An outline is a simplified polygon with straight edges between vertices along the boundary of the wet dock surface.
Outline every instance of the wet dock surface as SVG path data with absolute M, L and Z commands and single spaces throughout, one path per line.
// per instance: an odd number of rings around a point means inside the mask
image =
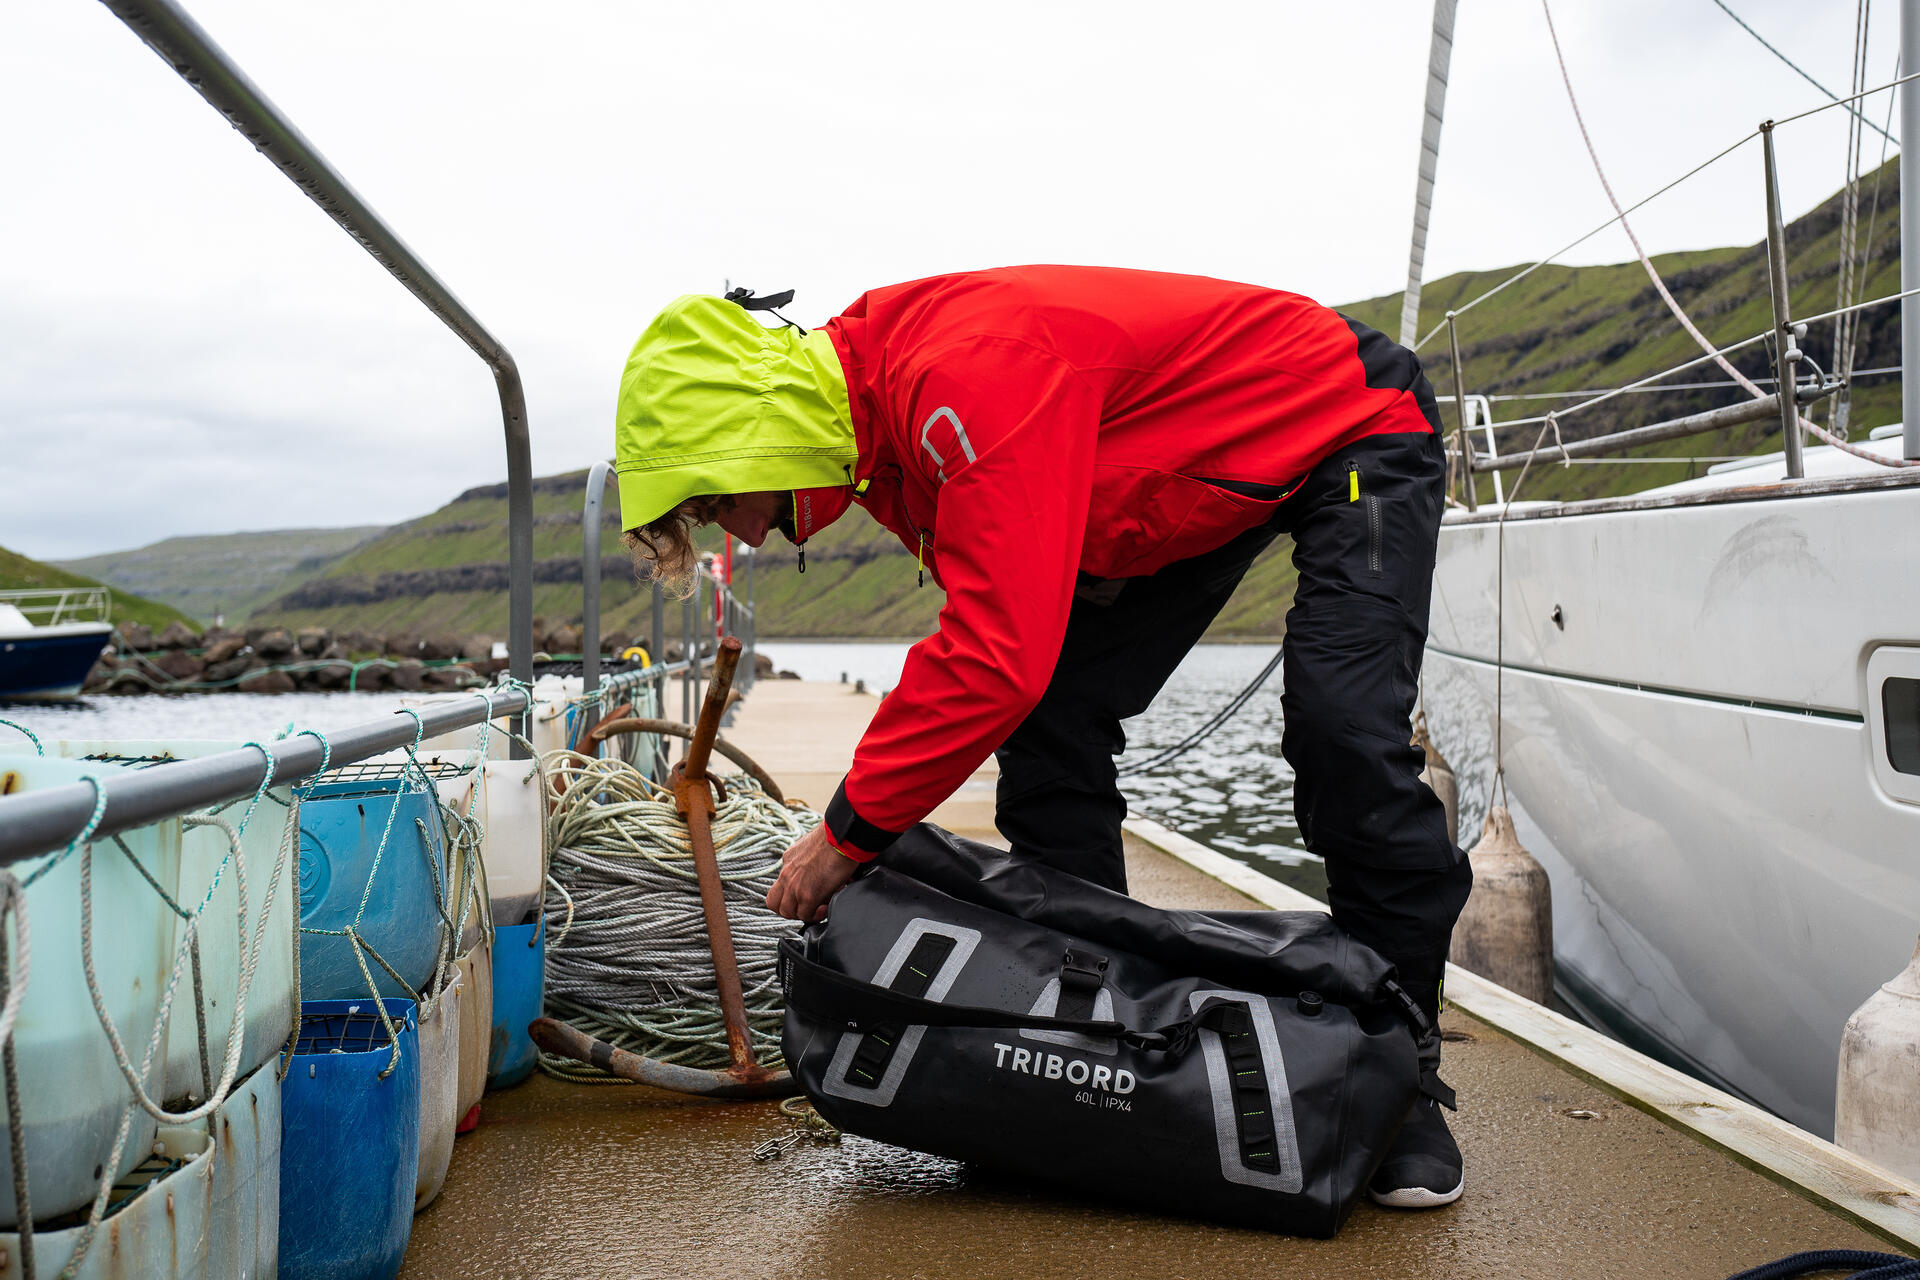
M 753 1146 L 790 1128 L 771 1103 L 705 1103 L 634 1086 L 576 1086 L 538 1075 L 522 1088 L 486 1096 L 479 1130 L 461 1138 L 441 1198 L 416 1219 L 404 1277 L 433 1280 L 486 1276 L 775 1277 L 1186 1277 L 1284 1274 L 1428 1277 L 1718 1277 L 1803 1248 L 1888 1246 L 1770 1181 L 1586 1084 L 1482 1023 L 1450 1010 L 1445 1073 L 1463 1104 L 1454 1125 L 1467 1160 L 1468 1193 L 1453 1207 L 1420 1213 L 1361 1206 L 1336 1240 L 1301 1240 L 1111 1207 L 849 1136 L 838 1147 L 803 1143 L 771 1163 L 754 1163 Z M 1128 862 L 1135 895 L 1162 905 L 1247 908 L 1251 900 L 1162 854 L 1136 845 Z
M 1467 1160 L 1467 1194 L 1453 1207 L 1416 1213 L 1361 1205 L 1336 1240 L 1304 1240 L 1121 1208 L 850 1136 L 838 1145 L 799 1144 L 775 1161 L 755 1163 L 752 1148 L 792 1128 L 773 1103 L 710 1103 L 629 1085 L 574 1085 L 539 1075 L 518 1089 L 486 1095 L 479 1130 L 460 1138 L 441 1197 L 416 1219 L 403 1277 L 414 1279 L 623 1277 L 972 1278 L 1289 1276 L 1494 1277 L 1721 1277 L 1795 1251 L 1826 1247 L 1888 1249 L 1877 1238 L 1699 1141 L 1638 1111 L 1485 1023 L 1450 1009 L 1444 1073 L 1462 1100 L 1453 1125 Z M 835 685 L 766 682 L 752 694 L 729 734 L 803 799 L 823 806 L 876 700 Z M 1132 893 L 1159 906 L 1243 908 L 1259 905 L 1230 886 L 1129 836 Z M 980 774 L 949 812 L 947 825 L 981 836 L 991 814 L 991 774 Z

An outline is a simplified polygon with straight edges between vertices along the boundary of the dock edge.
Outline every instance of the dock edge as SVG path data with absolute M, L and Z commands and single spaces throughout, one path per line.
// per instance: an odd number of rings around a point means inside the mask
M 1751 1104 L 1703 1083 L 1464 969 L 1449 963 L 1444 984 L 1448 1002 L 1637 1109 L 1704 1142 L 1787 1189 L 1824 1206 L 1875 1235 L 1911 1251 L 1920 1251 L 1920 1186 Z M 1273 909 L 1327 911 L 1326 905 L 1246 864 L 1147 819 L 1129 818 L 1123 826 L 1128 835 Z

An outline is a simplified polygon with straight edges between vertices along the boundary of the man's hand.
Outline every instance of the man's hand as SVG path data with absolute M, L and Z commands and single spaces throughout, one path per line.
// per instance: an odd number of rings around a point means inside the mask
M 837 850 L 828 840 L 824 824 L 813 829 L 786 850 L 780 874 L 767 897 L 767 906 L 780 916 L 804 922 L 814 922 L 824 918 L 828 900 L 852 879 L 860 865 Z

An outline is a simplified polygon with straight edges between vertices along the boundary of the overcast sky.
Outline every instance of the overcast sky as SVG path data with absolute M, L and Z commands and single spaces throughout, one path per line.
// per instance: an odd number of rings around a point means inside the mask
M 721 4 L 188 0 L 195 16 L 516 355 L 525 376 L 538 475 L 610 456 L 613 397 L 627 347 L 672 296 L 734 283 L 799 290 L 795 319 L 824 320 L 868 287 L 945 271 L 1038 260 L 1140 266 L 1258 281 L 1336 303 L 1397 291 L 1403 283 L 1431 16 L 1430 2 Z M 0 11 L 0 543 L 41 559 L 92 554 L 188 533 L 398 521 L 504 475 L 497 401 L 486 368 L 100 5 L 86 0 L 14 0 Z M 1610 213 L 1573 127 L 1538 0 L 1462 0 L 1427 275 L 1523 262 L 1555 249 Z M 1623 199 L 1636 200 L 1770 117 L 1824 101 L 1706 0 L 1558 0 L 1555 16 L 1595 142 Z M 1764 235 L 1759 152 L 1752 145 L 1635 217 L 1650 251 L 1752 242 Z M 1735 0 L 1735 9 L 1833 89 L 1847 84 L 1854 4 L 1841 0 Z M 1797 214 L 1843 181 L 1844 116 L 1832 110 L 1781 133 L 1782 189 Z M 1878 5 L 1870 83 L 1893 78 L 1896 5 Z M 1611 231 L 1570 260 L 1619 261 L 1631 250 Z

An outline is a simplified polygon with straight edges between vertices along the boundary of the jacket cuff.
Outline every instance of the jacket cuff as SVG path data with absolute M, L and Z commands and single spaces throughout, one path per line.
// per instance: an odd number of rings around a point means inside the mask
M 869 862 L 887 848 L 904 833 L 885 830 L 869 822 L 860 816 L 848 798 L 844 779 L 826 810 L 824 820 L 831 841 L 840 852 L 857 862 Z

